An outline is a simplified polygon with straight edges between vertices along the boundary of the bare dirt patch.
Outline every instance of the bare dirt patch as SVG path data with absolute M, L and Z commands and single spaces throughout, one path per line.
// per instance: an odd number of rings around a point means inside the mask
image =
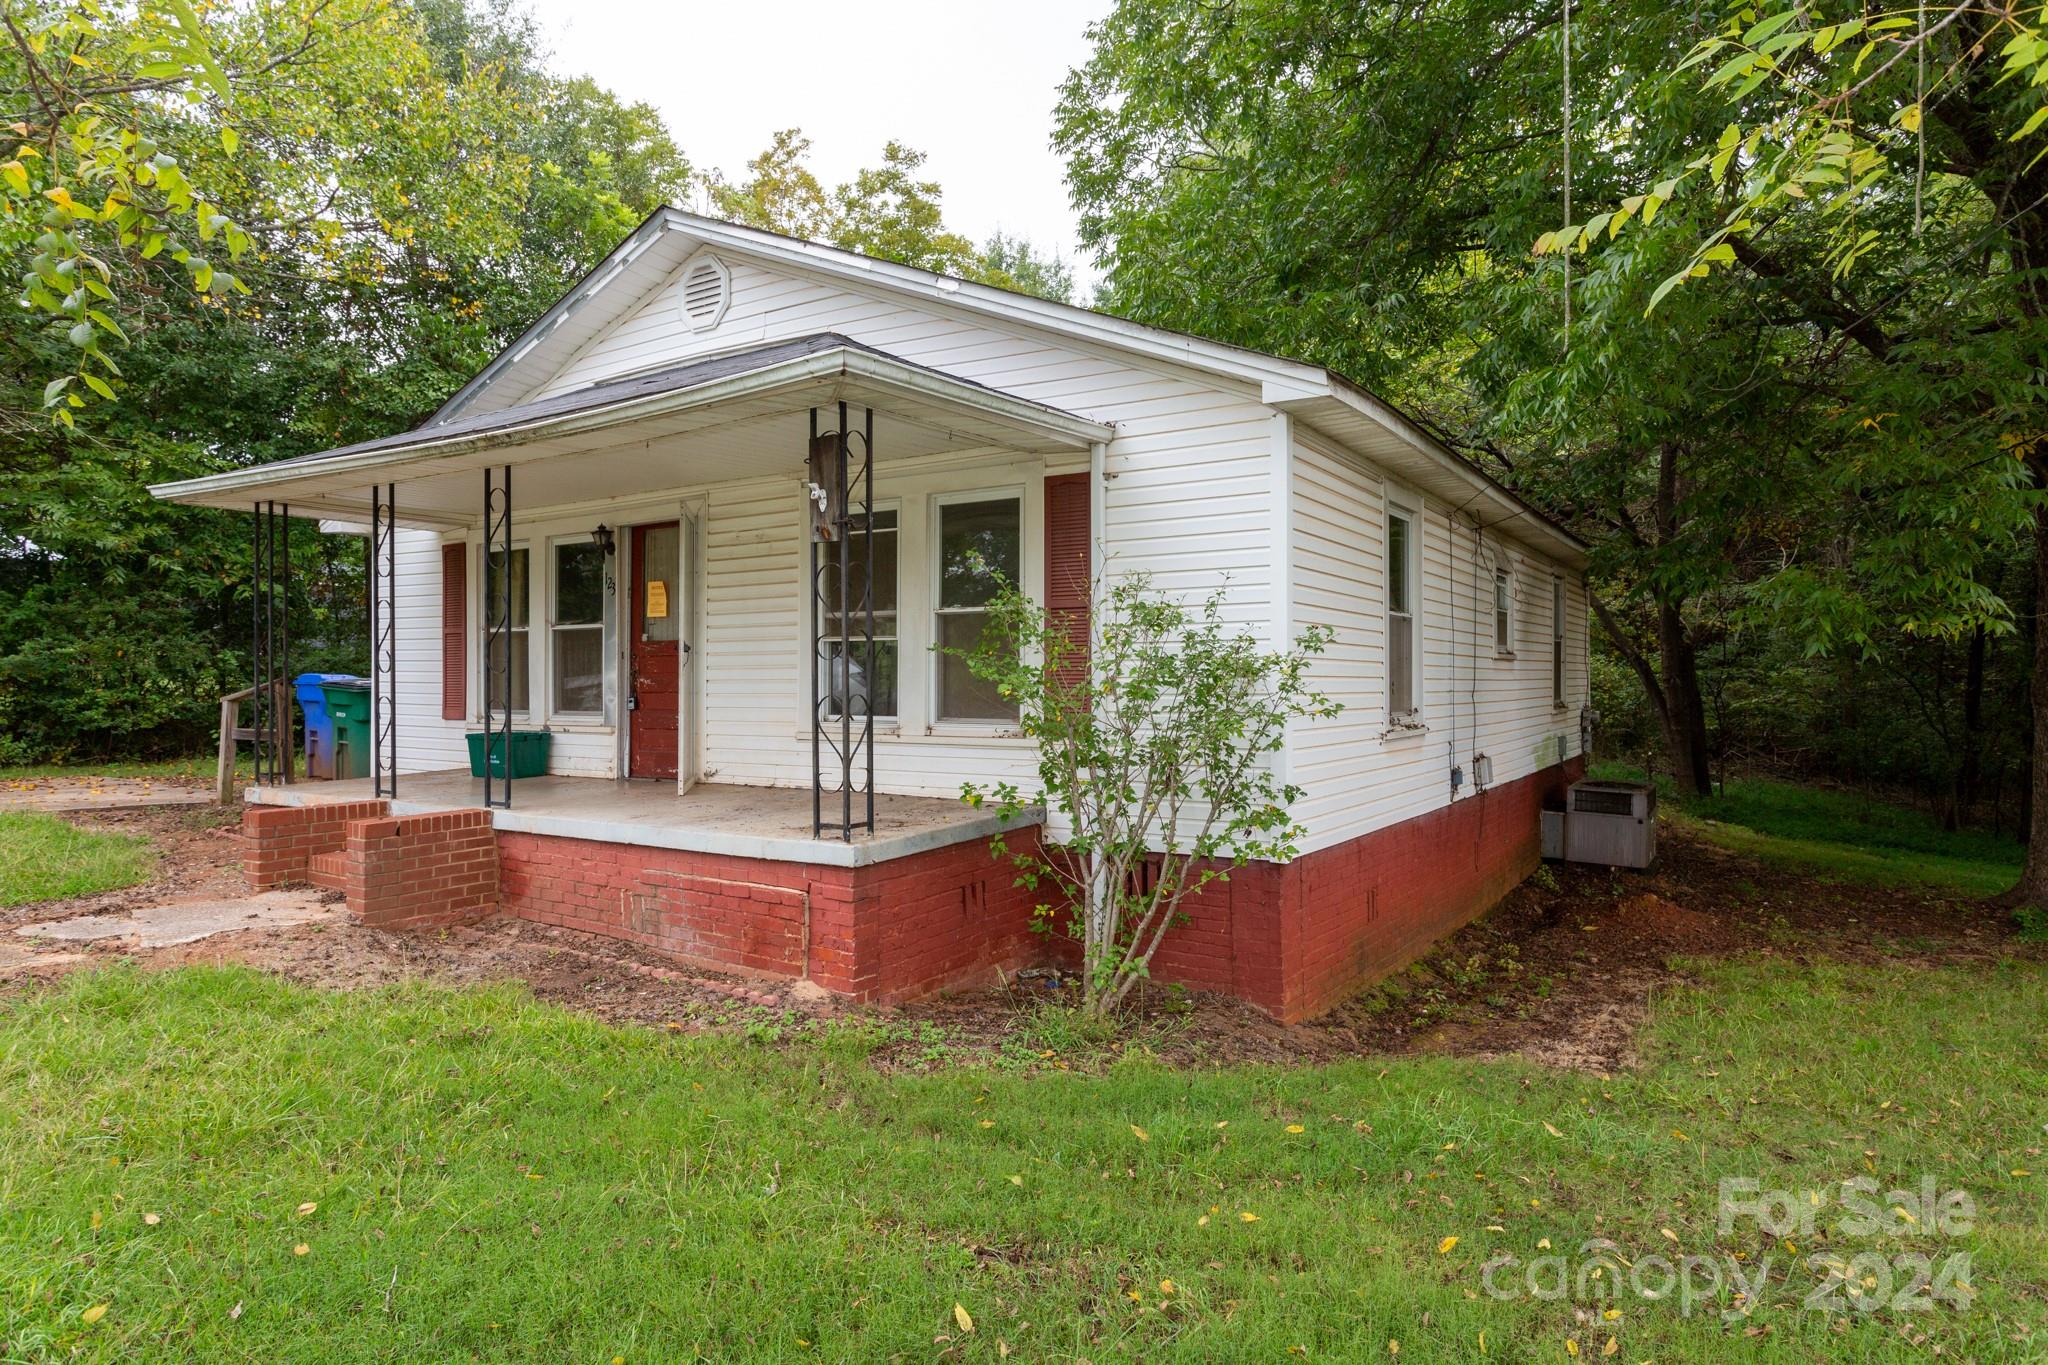
M 1830 884 L 1765 867 L 1678 830 L 1667 830 L 1659 866 L 1646 874 L 1557 866 L 1521 886 L 1491 913 L 1447 939 L 1427 956 L 1321 1018 L 1289 1029 L 1233 999 L 1161 989 L 1146 993 L 1131 1024 L 1105 1049 L 1050 1035 L 1039 1006 L 1066 993 L 1044 974 L 895 1009 L 841 1009 L 803 985 L 684 967 L 634 945 L 504 918 L 432 934 L 398 934 L 368 928 L 340 912 L 305 922 L 214 932 L 190 942 L 142 951 L 132 939 L 54 943 L 0 932 L 0 988 L 18 989 L 91 964 L 131 957 L 150 970 L 193 963 L 243 963 L 305 984 L 354 990 L 423 977 L 462 985 L 516 979 L 540 998 L 615 1021 L 691 1031 L 749 1026 L 773 1032 L 837 1012 L 881 1027 L 880 1065 L 914 1068 L 960 1057 L 1001 1056 L 1034 1065 L 1088 1067 L 1134 1047 L 1181 1066 L 1308 1062 L 1408 1053 L 1522 1057 L 1544 1064 L 1608 1073 L 1634 1064 L 1636 1034 L 1656 992 L 1685 984 L 1692 963 L 1734 955 L 1862 961 L 1983 962 L 2017 950 L 2006 916 L 1988 905 L 1922 892 Z M 242 895 L 235 811 L 154 808 L 70 814 L 81 826 L 151 834 L 162 860 L 148 884 L 102 895 L 0 911 L 0 926 L 125 914 L 169 901 Z

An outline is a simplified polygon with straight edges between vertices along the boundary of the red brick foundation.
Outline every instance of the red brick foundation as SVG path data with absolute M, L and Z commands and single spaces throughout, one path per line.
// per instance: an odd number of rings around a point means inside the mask
M 636 942 L 684 963 L 777 976 L 807 977 L 829 990 L 863 1001 L 898 1001 L 977 981 L 1036 960 L 1041 949 L 1029 926 L 1033 897 L 1012 885 L 1014 874 L 978 840 L 858 867 L 755 859 L 501 831 L 501 909 L 515 916 Z
M 1370 834 L 1304 855 L 1288 864 L 1256 863 L 1232 872 L 1228 881 L 1214 881 L 1182 906 L 1188 921 L 1171 930 L 1151 965 L 1152 979 L 1239 996 L 1289 1025 L 1317 1016 L 1418 958 L 1437 941 L 1493 907 L 1540 863 L 1540 810 L 1543 800 L 1583 774 L 1583 760 L 1575 759 Z M 1063 936 L 1056 948 L 1068 963 L 1078 962 L 1078 946 Z
M 1039 937 L 1029 930 L 1036 894 L 1013 886 L 1014 872 L 980 839 L 858 867 L 765 860 L 494 830 L 483 809 L 393 818 L 382 801 L 342 805 L 251 808 L 245 816 L 247 878 L 255 890 L 303 879 L 340 889 L 364 921 L 388 928 L 436 927 L 500 910 L 515 916 L 635 942 L 682 963 L 784 978 L 804 977 L 855 1000 L 900 1002 L 1069 953 L 1071 941 Z M 1539 807 L 1584 770 L 1575 760 L 1283 865 L 1252 864 L 1211 885 L 1184 907 L 1189 921 L 1171 930 L 1151 969 L 1155 979 L 1237 995 L 1289 1024 L 1315 1016 L 1415 959 L 1436 942 L 1494 905 L 1539 863 Z
M 1540 811 L 1544 800 L 1583 776 L 1584 759 L 1576 758 L 1360 838 L 1306 855 L 1283 869 L 1283 904 L 1292 928 L 1283 935 L 1282 986 L 1277 1002 L 1257 1001 L 1287 1023 L 1312 1018 L 1418 958 L 1436 942 L 1493 907 L 1540 864 Z

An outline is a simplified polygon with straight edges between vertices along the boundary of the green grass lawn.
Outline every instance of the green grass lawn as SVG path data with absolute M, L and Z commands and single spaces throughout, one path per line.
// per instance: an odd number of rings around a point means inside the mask
M 155 855 L 145 837 L 83 830 L 55 816 L 38 812 L 0 812 L 0 906 L 80 896 L 137 884 L 147 879 L 155 867 Z
M 1976 897 L 2001 893 L 2015 882 L 2025 852 L 2018 840 L 1979 829 L 1946 831 L 1929 814 L 1854 792 L 1759 778 L 1735 778 L 1712 797 L 1676 799 L 1668 781 L 1660 783 L 1666 816 L 1699 831 L 1704 837 L 1763 862 L 1844 882 L 1921 888 Z M 1641 781 L 1642 770 L 1621 765 L 1599 765 L 1595 776 Z
M 501 989 L 328 994 L 240 970 L 96 971 L 0 998 L 0 1352 L 8 1361 L 833 1361 L 1395 1359 L 1426 1361 L 1603 1359 L 1631 1362 L 1877 1360 L 2039 1361 L 2048 1349 L 2048 1167 L 2041 1155 L 2048 1076 L 2048 984 L 2037 960 L 1967 968 L 1792 966 L 1782 960 L 1703 969 L 1700 985 L 1662 998 L 1637 1073 L 1602 1079 L 1501 1063 L 1377 1058 L 1323 1068 L 1180 1071 L 1128 1056 L 1097 1074 L 972 1069 L 886 1075 L 866 1060 L 876 1033 L 856 1024 L 794 1046 L 611 1027 Z M 1852 1238 L 1832 1200 L 1789 1250 L 1748 1223 L 1716 1233 L 1717 1187 L 1723 1176 L 1829 1191 L 1860 1175 L 1903 1188 L 1966 1189 L 1977 1205 L 1973 1230 L 1937 1236 L 1930 1221 Z M 1805 1256 L 1945 1257 L 1973 1257 L 1969 1307 L 1801 1310 L 1822 1281 Z M 1727 1288 L 1694 1302 L 1598 1294 L 1650 1258 L 1687 1253 L 1771 1265 L 1747 1316 Z M 1578 1303 L 1530 1296 L 1526 1267 L 1553 1253 L 1589 1275 Z

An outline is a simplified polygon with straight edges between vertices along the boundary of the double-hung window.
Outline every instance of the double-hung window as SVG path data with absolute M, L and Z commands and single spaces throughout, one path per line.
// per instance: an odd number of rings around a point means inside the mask
M 530 711 L 530 587 L 528 547 L 513 547 L 508 557 L 483 547 L 483 607 L 478 618 L 483 625 L 484 695 L 487 713 L 504 707 L 504 691 L 509 688 L 510 710 L 521 714 Z M 507 576 L 510 586 L 510 614 L 507 622 L 496 619 L 504 607 Z
M 935 718 L 941 722 L 1015 721 L 1019 713 L 1015 701 L 1001 696 L 995 686 L 973 675 L 966 662 L 951 651 L 973 651 L 987 625 L 987 606 L 1002 588 L 1020 584 L 1022 557 L 1022 506 L 1020 497 L 975 493 L 940 499 L 935 508 L 934 558 Z
M 867 624 L 867 604 L 861 595 L 866 579 L 866 538 L 856 532 L 851 537 L 851 571 L 848 576 L 846 635 L 850 637 L 851 662 L 841 662 L 838 640 L 829 641 L 819 662 L 825 668 L 829 697 L 821 713 L 828 721 L 840 718 L 840 697 L 853 697 L 852 715 L 857 719 L 870 712 L 878 718 L 894 719 L 898 714 L 899 674 L 899 513 L 893 508 L 875 510 L 872 515 L 873 582 L 872 589 L 874 651 L 871 658 L 863 658 L 863 639 Z M 823 569 L 827 633 L 840 634 L 840 587 L 835 548 L 825 557 L 828 568 Z
M 1413 514 L 1402 508 L 1390 508 L 1386 526 L 1388 678 L 1390 723 L 1411 722 L 1417 710 L 1415 682 L 1417 664 L 1415 598 L 1417 571 L 1417 549 Z
M 552 687 L 552 713 L 602 718 L 606 713 L 605 667 L 610 608 L 607 556 L 602 546 L 587 537 L 555 541 L 553 545 L 553 598 L 549 626 Z
M 1513 654 L 1514 636 L 1512 616 L 1513 594 L 1513 582 L 1510 570 L 1502 566 L 1494 571 L 1494 629 L 1496 654 L 1506 656 Z
M 1565 627 L 1566 600 L 1564 584 L 1562 578 L 1554 578 L 1552 599 L 1552 677 L 1554 706 L 1560 708 L 1566 706 L 1565 651 L 1566 632 Z

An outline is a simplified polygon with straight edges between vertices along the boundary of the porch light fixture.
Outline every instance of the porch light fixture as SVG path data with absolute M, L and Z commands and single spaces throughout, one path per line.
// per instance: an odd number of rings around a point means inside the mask
M 616 552 L 615 533 L 609 526 L 600 523 L 591 534 L 593 542 L 599 546 L 604 554 L 608 557 Z

